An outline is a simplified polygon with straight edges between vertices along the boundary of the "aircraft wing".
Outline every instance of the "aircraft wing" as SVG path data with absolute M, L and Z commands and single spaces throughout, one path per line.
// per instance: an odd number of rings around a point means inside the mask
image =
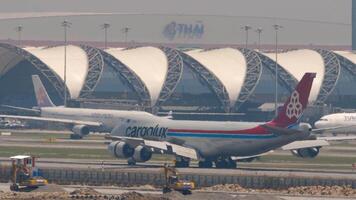
M 281 147 L 283 151 L 284 150 L 292 150 L 305 148 L 309 148 L 326 146 L 330 145 L 329 142 L 330 141 L 339 141 L 356 140 L 356 136 L 331 136 L 329 137 L 318 137 L 314 140 L 305 140 L 297 141 L 293 142 Z
M 341 141 L 352 140 L 356 140 L 356 136 L 329 136 L 331 137 L 324 136 L 320 136 L 322 137 L 317 137 L 318 140 L 334 141 Z
M 26 116 L 8 115 L 0 115 L 0 118 L 14 119 L 23 120 L 41 121 L 48 122 L 52 122 L 68 124 L 83 125 L 98 127 L 99 127 L 103 124 L 99 122 L 88 121 L 74 120 L 66 119 L 50 118 L 44 117 Z
M 146 146 L 144 147 L 152 148 L 159 151 L 164 152 L 168 154 L 172 154 L 181 156 L 197 160 L 198 158 L 198 154 L 195 149 L 188 147 L 171 143 L 166 141 L 159 141 L 149 140 L 141 138 L 128 137 L 120 136 L 110 136 L 108 135 L 104 138 L 117 141 L 122 141 L 127 143 L 135 147 L 139 145 Z
M 270 151 L 263 153 L 255 155 L 249 156 L 232 156 L 231 159 L 234 160 L 242 160 L 246 159 L 255 158 L 263 156 L 270 154 L 274 152 L 272 149 L 271 151 Z
M 28 108 L 20 107 L 8 105 L 6 105 L 2 104 L 4 105 L 0 105 L 0 107 L 8 108 L 9 109 L 18 110 L 30 112 L 37 114 L 40 114 L 40 110 L 36 109 L 32 109 Z
M 312 129 L 311 132 L 317 134 L 323 133 L 323 132 L 327 131 L 331 131 L 341 129 L 355 127 L 356 129 L 356 125 L 342 125 L 344 126 L 340 126 L 330 127 L 324 128 Z

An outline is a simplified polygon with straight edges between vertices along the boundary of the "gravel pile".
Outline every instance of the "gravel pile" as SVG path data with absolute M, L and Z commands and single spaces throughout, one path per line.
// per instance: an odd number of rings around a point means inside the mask
M 131 200 L 171 200 L 165 197 L 159 196 L 154 196 L 147 194 L 141 194 L 136 192 L 132 192 L 124 193 L 120 195 L 110 196 L 112 195 L 104 195 L 90 188 L 86 188 L 84 189 L 79 189 L 74 191 L 70 193 L 64 192 L 55 192 L 51 193 L 47 192 L 6 192 L 0 193 L 0 200 L 63 200 L 84 199 L 88 199 L 105 200 L 110 199 Z
M 124 193 L 121 195 L 119 196 L 121 197 L 120 200 L 169 200 L 168 198 L 162 197 L 156 197 L 146 194 L 144 195 L 140 193 L 134 192 L 127 192 L 129 193 Z
M 289 188 L 286 192 L 287 194 L 304 195 L 319 195 L 338 196 L 349 196 L 356 197 L 356 189 L 352 189 L 352 187 L 350 186 L 311 186 L 305 187 L 307 186 L 301 186 L 303 187 L 299 187 Z
M 42 200 L 54 199 L 59 200 L 65 200 L 69 199 L 68 196 L 69 196 L 68 193 L 62 192 L 55 192 L 51 193 L 45 192 L 47 193 L 37 192 L 24 193 L 12 192 L 5 192 L 0 194 L 0 200 Z
M 70 193 L 70 195 L 87 196 L 91 195 L 92 196 L 100 195 L 100 193 L 95 190 L 91 188 L 80 188 L 82 189 L 77 189 Z
M 244 188 L 237 184 L 224 184 L 222 185 L 216 185 L 211 187 L 203 188 L 202 189 L 202 190 L 211 191 L 223 191 L 230 192 L 253 193 L 274 193 L 294 195 L 305 195 L 318 196 L 322 195 L 331 196 L 345 196 L 356 197 L 356 189 L 352 189 L 352 187 L 350 186 L 308 186 L 292 187 L 285 190 L 260 189 L 252 189 Z

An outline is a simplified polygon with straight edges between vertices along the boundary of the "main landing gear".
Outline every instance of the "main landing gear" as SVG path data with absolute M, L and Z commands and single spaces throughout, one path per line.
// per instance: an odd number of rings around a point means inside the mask
M 216 168 L 234 169 L 238 166 L 237 165 L 236 162 L 229 157 L 225 158 L 227 157 L 220 157 L 215 160 L 215 164 Z
M 205 160 L 203 161 L 199 161 L 198 165 L 200 169 L 201 168 L 212 168 L 213 166 L 213 162 L 209 160 Z
M 215 167 L 217 168 L 234 169 L 238 166 L 237 165 L 236 162 L 229 157 L 219 157 L 214 160 L 207 160 L 199 161 L 198 165 L 200 169 L 201 168 L 212 168 L 213 166 L 213 162 L 215 163 Z
M 189 167 L 190 161 L 190 159 L 185 157 L 179 156 L 177 156 L 175 162 L 175 167 L 180 168 L 182 168 Z

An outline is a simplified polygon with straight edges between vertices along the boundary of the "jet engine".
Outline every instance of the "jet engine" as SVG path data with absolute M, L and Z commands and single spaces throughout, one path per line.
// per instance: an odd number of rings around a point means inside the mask
M 90 131 L 89 128 L 85 125 L 75 125 L 72 130 L 73 132 L 72 136 L 71 134 L 71 139 L 80 139 L 84 136 L 88 135 Z
M 295 156 L 303 158 L 315 158 L 319 153 L 321 147 L 314 147 L 310 148 L 305 148 L 293 150 L 291 150 L 292 154 Z
M 151 159 L 152 155 L 152 151 L 146 147 L 141 146 L 137 146 L 135 149 L 133 157 L 136 162 L 145 162 Z
M 124 142 L 118 141 L 113 141 L 115 142 L 111 142 L 108 146 L 108 150 L 110 153 L 112 155 L 117 158 L 128 158 L 133 156 L 135 152 L 135 149 L 133 148 L 128 144 Z
M 310 124 L 306 123 L 300 123 L 299 128 L 299 130 L 304 132 L 308 132 L 312 131 L 312 126 Z

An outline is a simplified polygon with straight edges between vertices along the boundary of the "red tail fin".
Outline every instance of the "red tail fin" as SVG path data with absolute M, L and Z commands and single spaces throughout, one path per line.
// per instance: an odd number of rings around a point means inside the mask
M 287 127 L 294 124 L 298 122 L 307 106 L 311 88 L 312 87 L 313 79 L 315 78 L 316 74 L 317 73 L 305 73 L 305 74 L 301 80 L 298 84 L 296 88 L 292 93 L 291 95 L 285 103 L 282 109 L 280 109 L 277 117 L 268 124 L 270 124 L 276 126 L 283 127 Z

